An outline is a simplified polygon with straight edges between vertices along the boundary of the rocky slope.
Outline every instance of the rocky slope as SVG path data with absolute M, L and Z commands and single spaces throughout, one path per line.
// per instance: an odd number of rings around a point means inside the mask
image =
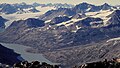
M 44 21 L 36 19 L 32 19 L 32 18 L 25 20 L 16 21 L 11 24 L 4 32 L 0 34 L 1 41 L 8 40 L 5 42 L 10 42 L 23 43 L 29 45 L 37 45 L 32 47 L 36 47 L 40 48 L 41 46 L 46 47 L 50 49 L 66 47 L 77 45 L 81 45 L 86 44 L 93 42 L 98 42 L 102 40 L 111 39 L 109 38 L 119 37 L 120 33 L 119 32 L 120 26 L 119 28 L 119 12 L 120 10 L 115 10 L 110 16 L 110 18 L 108 22 L 109 24 L 108 26 L 96 28 L 90 27 L 94 25 L 94 24 L 96 25 L 103 24 L 103 22 L 101 23 L 99 23 L 99 21 L 103 21 L 102 19 L 98 18 L 87 17 L 87 18 L 81 20 L 74 23 L 74 25 L 79 27 L 81 29 L 78 29 L 75 33 L 70 31 L 67 27 L 63 25 L 59 26 L 53 25 L 49 25 L 47 24 L 45 25 Z M 65 21 L 64 19 L 70 20 L 68 18 L 61 17 L 59 21 Z M 51 21 L 56 23 L 56 18 Z M 109 21 L 111 20 L 112 20 L 110 24 Z M 8 39 L 12 38 L 11 39 L 11 40 Z M 34 43 L 31 42 L 35 41 L 34 42 Z M 118 17 L 116 17 L 117 15 Z M 114 26 L 113 24 L 114 22 Z M 114 18 L 116 19 L 113 19 Z M 97 23 L 94 23 L 95 22 Z
M 119 47 L 120 41 L 111 41 L 107 42 L 105 41 L 101 41 L 103 42 L 95 43 L 88 44 L 84 46 L 76 46 L 68 48 L 60 49 L 55 51 L 49 52 L 47 52 L 44 54 L 46 57 L 47 58 L 54 62 L 58 62 L 62 64 L 63 65 L 64 65 L 68 68 L 75 65 L 79 65 L 84 63 L 91 62 L 102 61 L 100 60 L 106 59 L 119 58 L 120 56 L 120 52 Z
M 119 18 L 118 18 L 114 18 L 118 20 L 115 20 L 111 21 L 111 22 L 108 26 L 96 28 L 90 27 L 94 25 L 93 23 L 96 22 L 95 25 L 104 24 L 102 23 L 98 23 L 95 21 L 103 21 L 102 19 L 98 18 L 96 18 L 88 17 L 84 19 L 74 23 L 74 25 L 78 26 L 81 29 L 78 29 L 75 33 L 70 31 L 67 27 L 63 25 L 64 26 L 48 25 L 43 23 L 43 21 L 36 19 L 31 19 L 31 18 L 26 20 L 22 20 L 13 22 L 4 32 L 0 34 L 1 39 L 2 39 L 1 41 L 7 40 L 7 42 L 11 42 L 22 43 L 26 43 L 28 45 L 33 45 L 33 44 L 30 43 L 34 41 L 34 45 L 37 47 L 41 47 L 41 46 L 50 48 L 50 49 L 54 47 L 55 48 L 59 48 L 66 47 L 70 46 L 79 45 L 87 44 L 93 42 L 98 42 L 102 40 L 111 39 L 109 38 L 119 37 L 120 33 L 119 32 L 120 27 L 119 26 Z M 117 11 L 114 11 L 110 19 L 108 20 L 110 20 L 115 17 L 116 17 L 116 14 L 114 14 L 115 12 L 120 11 L 120 10 L 115 10 Z M 56 19 L 53 19 L 53 22 L 56 22 Z M 117 25 L 113 25 L 113 23 L 117 23 Z M 62 20 L 62 17 L 60 20 L 64 21 L 65 18 Z M 118 12 L 117 15 L 119 16 Z M 8 39 L 12 38 L 11 39 L 11 40 Z M 54 43 L 51 42 L 55 41 L 54 42 Z

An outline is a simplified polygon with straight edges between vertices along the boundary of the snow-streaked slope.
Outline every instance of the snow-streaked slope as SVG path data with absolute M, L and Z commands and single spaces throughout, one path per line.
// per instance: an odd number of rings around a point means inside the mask
M 74 24 L 75 22 L 80 21 L 88 17 L 99 18 L 100 18 L 104 21 L 90 22 L 93 23 L 104 23 L 98 26 L 92 26 L 92 28 L 96 28 L 105 26 L 109 25 L 108 21 L 111 17 L 108 16 L 114 12 L 115 11 L 106 10 L 102 11 L 104 10 L 97 12 L 90 12 L 86 13 L 86 17 L 78 19 L 72 19 L 68 21 L 57 24 L 57 26 L 65 25 L 66 27 L 70 27 L 69 26 Z M 76 27 L 77 29 L 72 31 L 72 32 L 76 32 L 79 28 L 80 30 L 80 26 L 78 29 L 77 27 L 77 25 Z
M 105 26 L 107 26 L 108 23 L 107 22 L 110 18 L 111 17 L 106 17 L 109 15 L 113 13 L 115 11 L 105 10 L 104 11 L 96 12 L 89 12 L 85 14 L 89 17 L 99 18 L 103 19 L 104 25 Z
M 72 19 L 68 21 L 60 23 L 61 24 L 57 24 L 57 26 L 65 25 L 66 27 L 71 25 L 78 21 L 85 19 L 86 18 L 82 18 L 80 19 Z
M 72 19 L 66 22 L 62 22 L 62 23 L 56 25 L 58 26 L 62 25 L 69 26 L 73 24 L 78 21 L 85 19 L 87 17 L 90 17 L 99 18 L 103 19 L 104 25 L 102 26 L 106 26 L 107 25 L 107 21 L 111 18 L 106 16 L 110 15 L 113 11 L 105 10 L 107 11 L 94 12 L 90 12 L 86 13 L 86 17 L 80 19 Z
M 120 41 L 120 37 L 116 37 L 118 38 L 113 38 L 108 40 L 107 42 L 114 41 Z

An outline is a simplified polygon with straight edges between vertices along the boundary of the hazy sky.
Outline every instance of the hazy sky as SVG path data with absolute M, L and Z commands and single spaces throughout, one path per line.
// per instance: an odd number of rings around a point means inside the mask
M 99 5 L 104 3 L 108 3 L 112 5 L 120 5 L 120 0 L 0 0 L 0 3 L 18 3 L 22 2 L 31 3 L 35 2 L 40 3 L 65 3 L 74 4 L 78 4 L 82 2 L 87 2 L 93 4 Z

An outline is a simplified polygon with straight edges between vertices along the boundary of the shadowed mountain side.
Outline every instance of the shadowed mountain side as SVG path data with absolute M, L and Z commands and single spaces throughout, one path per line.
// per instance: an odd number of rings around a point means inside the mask
M 0 17 L 0 28 L 5 28 L 5 22 L 8 21 L 1 16 Z
M 12 50 L 5 47 L 0 44 L 0 63 L 11 65 L 14 65 L 12 64 L 16 63 L 21 61 L 18 59 L 18 55 L 19 57 L 20 55 L 16 53 Z

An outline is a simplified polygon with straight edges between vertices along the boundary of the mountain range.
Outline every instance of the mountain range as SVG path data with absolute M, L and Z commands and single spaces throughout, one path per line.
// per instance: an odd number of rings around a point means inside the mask
M 51 10 L 45 13 L 44 15 L 40 16 L 40 19 L 47 20 L 48 20 L 55 17 L 60 16 L 65 16 L 63 15 L 72 16 L 78 13 L 82 13 L 83 15 L 83 13 L 92 12 L 97 12 L 107 10 L 111 10 L 111 11 L 119 8 L 116 8 L 118 7 L 112 6 L 106 3 L 102 5 L 98 6 L 86 3 L 86 2 L 79 4 L 72 8 L 59 8 L 56 10 Z M 52 16 L 51 17 L 51 15 L 52 15 Z
M 48 4 L 38 4 L 40 3 L 27 4 L 24 2 L 21 3 L 12 4 L 2 3 L 4 4 L 0 4 L 0 13 L 3 14 L 1 13 L 7 14 L 11 14 L 15 13 L 20 14 L 33 12 L 31 13 L 41 12 L 35 8 L 37 7 L 44 7 L 42 8 L 47 7 L 61 8 L 70 8 L 74 6 L 70 4 L 63 4 L 59 3 L 53 4 L 52 3 Z
M 34 4 L 33 2 L 33 6 L 37 6 L 35 7 L 39 6 L 44 7 L 48 7 L 49 5 L 49 7 L 62 8 L 70 8 L 74 7 L 74 5 L 65 3 L 66 4 L 58 3 L 53 3 L 55 4 L 51 3 L 45 4 L 40 4 L 35 2 Z
M 30 12 L 30 10 L 33 10 L 36 11 L 37 10 L 38 13 L 40 11 L 35 8 L 34 6 L 31 5 L 28 5 L 26 3 L 21 3 L 21 4 L 7 4 L 7 3 L 0 4 L 0 13 L 4 13 L 4 14 L 13 14 L 13 13 L 20 13 L 21 12 L 21 13 L 27 13 L 27 12 Z M 25 10 L 25 9 L 29 9 L 29 10 Z M 31 11 L 32 13 L 33 11 Z M 21 11 L 22 11 L 22 12 Z
M 23 20 L 14 21 L 8 28 L 6 28 L 4 32 L 0 33 L 0 42 L 15 43 L 33 47 L 33 48 L 38 49 L 38 53 L 43 53 L 45 57 L 54 62 L 61 63 L 61 65 L 65 68 L 70 68 L 73 64 L 73 66 L 79 64 L 77 65 L 84 63 L 92 61 L 96 61 L 101 60 L 106 58 L 110 59 L 116 57 L 120 57 L 120 51 L 119 46 L 120 40 L 119 42 L 120 32 L 120 9 L 116 8 L 116 6 L 112 6 L 106 3 L 102 5 L 98 6 L 86 3 L 81 3 L 72 8 L 59 8 L 55 10 L 50 10 L 48 11 L 44 14 L 39 16 L 39 18 L 30 18 Z M 36 6 L 40 4 L 35 4 Z M 117 41 L 116 39 L 117 37 Z

